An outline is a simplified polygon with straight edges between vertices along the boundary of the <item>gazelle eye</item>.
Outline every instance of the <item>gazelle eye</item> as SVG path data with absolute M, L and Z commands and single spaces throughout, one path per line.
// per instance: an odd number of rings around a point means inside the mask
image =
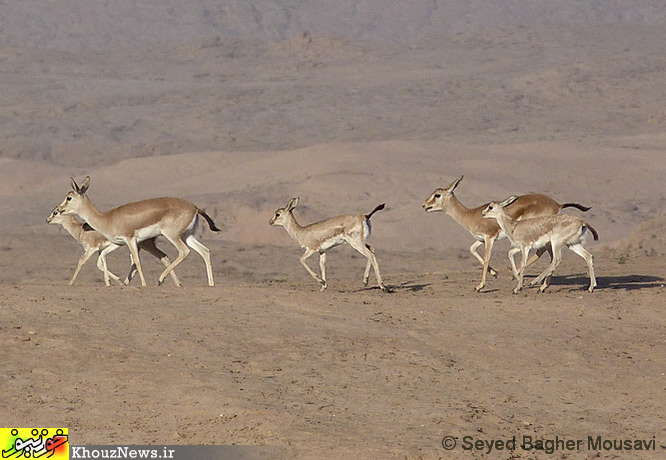
M 442 195 L 439 193 L 438 193 L 433 196 L 436 196 L 434 197 L 438 199 L 439 197 L 440 199 Z
M 69 195 L 66 199 L 67 201 L 71 201 L 72 197 L 70 196 Z
M 280 213 L 276 213 L 275 217 L 279 217 L 282 215 Z

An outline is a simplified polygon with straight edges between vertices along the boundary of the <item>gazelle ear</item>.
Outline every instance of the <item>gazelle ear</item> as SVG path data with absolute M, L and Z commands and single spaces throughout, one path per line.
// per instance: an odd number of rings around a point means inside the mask
M 90 181 L 90 177 L 88 176 L 86 176 L 81 185 L 79 193 L 84 194 L 87 190 L 89 187 Z
M 73 177 L 71 177 L 71 184 L 72 188 L 75 192 L 79 193 L 79 189 L 80 190 L 78 185 L 75 181 Z
M 448 193 L 452 193 L 458 185 L 462 180 L 464 176 L 460 176 L 460 177 L 451 183 L 445 190 Z
M 288 212 L 292 210 L 299 204 L 300 198 L 301 197 L 295 197 L 290 200 L 285 209 Z
M 513 195 L 511 196 L 510 196 L 498 204 L 502 207 L 505 207 L 513 203 L 518 197 L 519 196 Z

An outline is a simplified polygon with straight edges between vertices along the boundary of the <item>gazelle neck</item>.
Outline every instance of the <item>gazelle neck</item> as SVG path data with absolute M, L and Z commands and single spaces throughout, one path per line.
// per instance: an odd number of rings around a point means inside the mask
M 84 231 L 83 228 L 83 224 L 79 222 L 72 216 L 63 216 L 61 223 L 62 227 L 73 237 L 79 241 L 81 240 Z
M 467 217 L 471 215 L 471 210 L 463 205 L 457 198 L 455 195 L 451 194 L 445 201 L 445 205 L 444 209 L 447 214 L 452 217 L 455 221 L 464 226 Z
M 88 198 L 87 196 L 83 195 L 82 203 L 78 210 L 76 214 L 80 217 L 92 227 L 94 228 L 98 228 L 100 223 L 103 223 L 104 214 L 96 208 Z
M 303 228 L 296 220 L 291 211 L 290 211 L 283 225 L 283 226 L 288 233 L 294 240 L 298 241 L 300 232 Z
M 513 234 L 515 227 L 517 221 L 507 214 L 503 209 L 496 218 L 498 224 L 502 230 L 513 243 Z

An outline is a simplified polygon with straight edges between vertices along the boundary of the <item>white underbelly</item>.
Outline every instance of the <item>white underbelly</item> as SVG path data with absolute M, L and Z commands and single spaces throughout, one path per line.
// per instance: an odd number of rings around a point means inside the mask
M 538 249 L 543 247 L 547 245 L 551 242 L 550 234 L 548 233 L 544 235 L 543 235 L 531 243 L 530 246 L 531 248 Z
M 159 225 L 154 225 L 139 229 L 135 231 L 135 236 L 138 241 L 143 241 L 161 235 L 161 231 Z
M 324 252 L 331 248 L 332 248 L 341 244 L 345 241 L 341 234 L 340 236 L 326 240 L 322 243 L 319 249 L 319 252 Z

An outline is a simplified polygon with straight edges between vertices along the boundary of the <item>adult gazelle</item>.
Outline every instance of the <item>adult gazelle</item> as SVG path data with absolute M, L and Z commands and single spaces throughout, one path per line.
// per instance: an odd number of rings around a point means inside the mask
M 77 215 L 110 241 L 118 245 L 123 244 L 128 245 L 132 259 L 140 276 L 142 286 L 147 286 L 139 258 L 138 243 L 162 235 L 178 249 L 178 256 L 159 276 L 158 283 L 162 284 L 167 276 L 186 258 L 192 248 L 201 255 L 205 262 L 209 286 L 214 286 L 214 282 L 209 249 L 197 240 L 194 235 L 200 215 L 207 221 L 211 230 L 220 231 L 211 218 L 202 210 L 188 201 L 178 198 L 166 197 L 149 199 L 122 205 L 105 212 L 98 210 L 86 195 L 90 182 L 89 176 L 84 179 L 80 187 L 72 178 L 72 189 L 58 207 L 59 211 L 66 215 Z
M 504 236 L 499 225 L 493 220 L 483 219 L 482 212 L 489 203 L 472 208 L 465 207 L 455 195 L 454 191 L 463 178 L 463 175 L 445 188 L 437 188 L 422 205 L 423 209 L 427 212 L 443 211 L 450 216 L 460 225 L 469 231 L 476 240 L 470 247 L 471 254 L 483 265 L 481 282 L 474 288 L 478 291 L 482 290 L 486 284 L 487 272 L 496 278 L 497 272 L 489 265 L 492 249 L 495 241 Z M 574 207 L 584 212 L 591 208 L 575 203 L 560 204 L 548 196 L 541 194 L 529 194 L 518 197 L 506 208 L 511 217 L 518 220 L 537 216 L 558 214 L 563 208 Z M 541 247 L 527 265 L 533 262 L 545 252 L 550 252 L 550 247 Z M 514 253 L 510 252 L 509 257 L 514 275 L 518 277 L 518 271 L 513 258 Z M 478 254 L 477 249 L 484 244 L 484 256 L 482 257 Z

